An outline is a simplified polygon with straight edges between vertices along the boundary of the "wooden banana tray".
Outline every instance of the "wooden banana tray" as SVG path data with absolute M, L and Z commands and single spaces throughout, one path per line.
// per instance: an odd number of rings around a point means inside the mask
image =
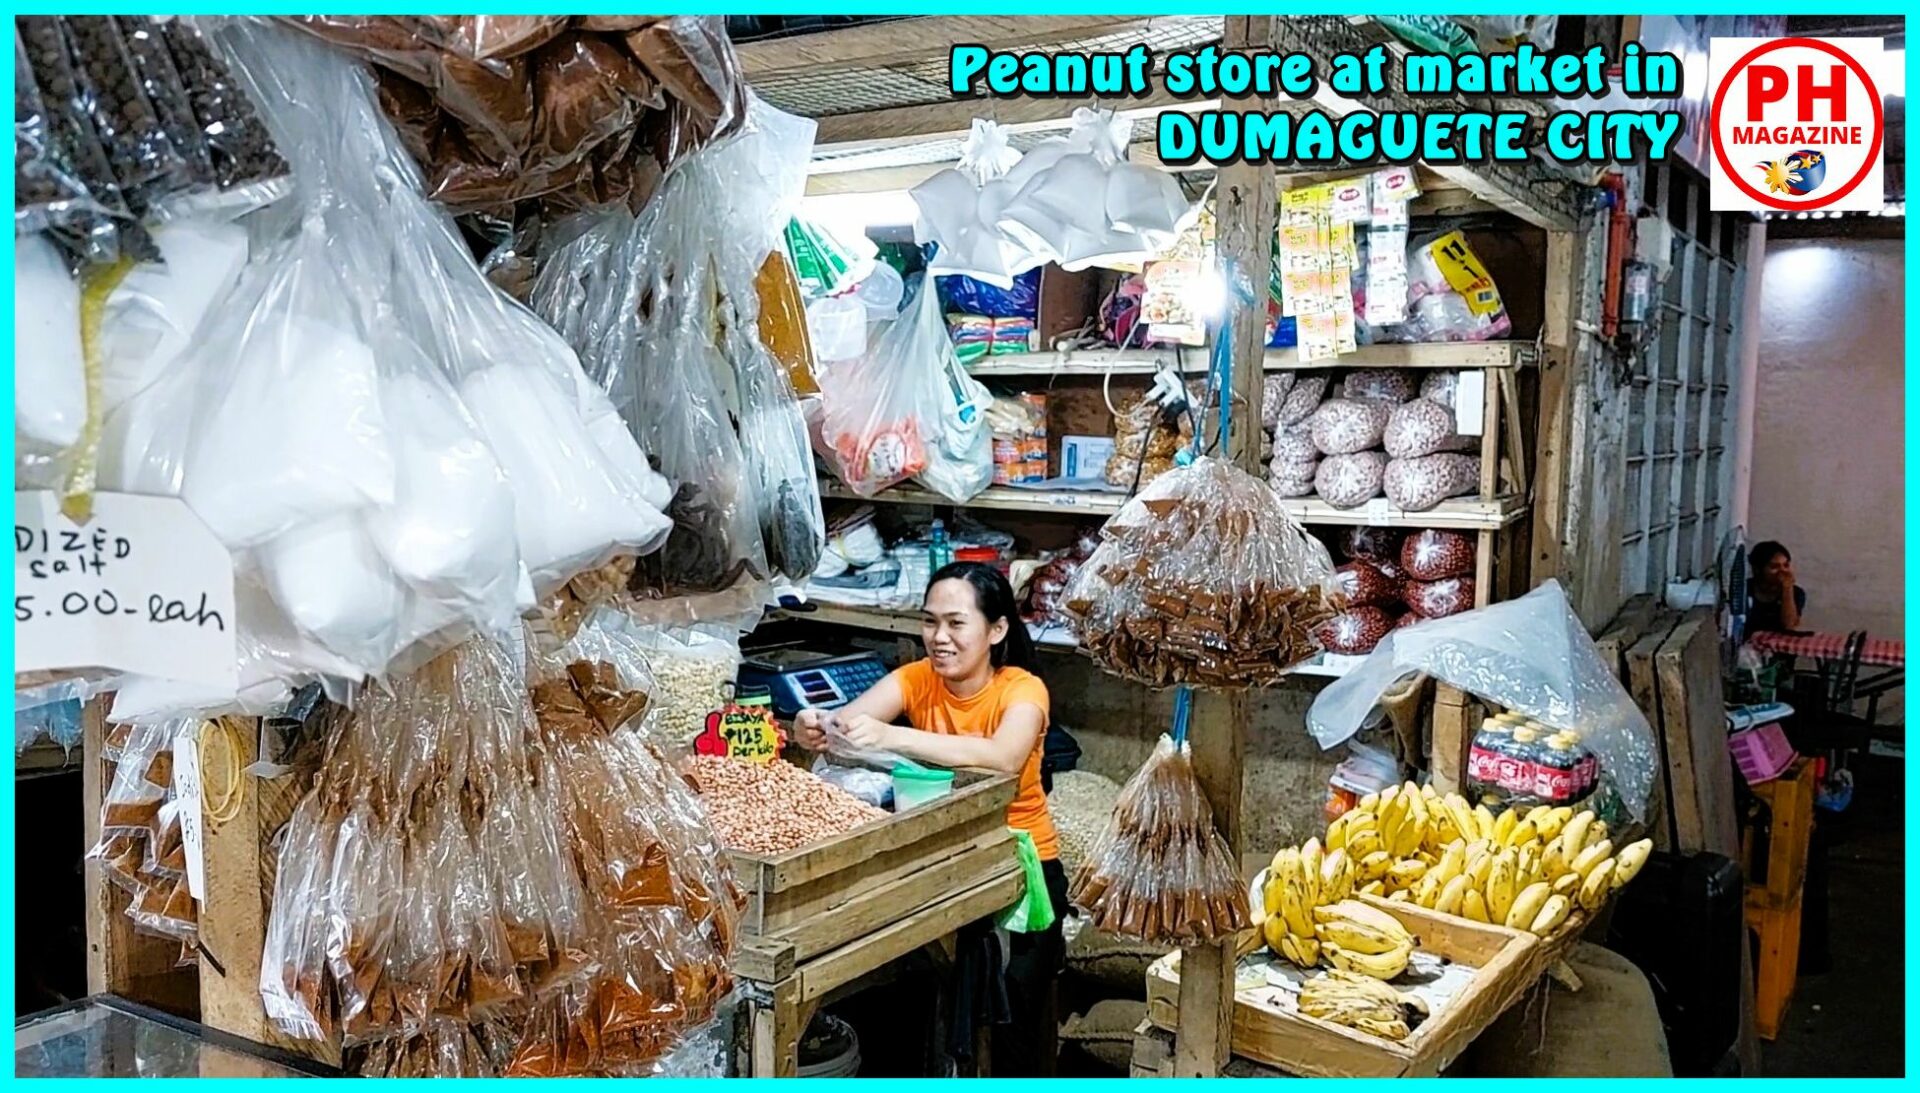
M 1346 1077 L 1436 1076 L 1454 1061 L 1476 1037 L 1527 991 L 1544 969 L 1540 940 L 1523 932 L 1434 912 L 1411 904 L 1360 897 L 1396 916 L 1419 940 L 1419 949 L 1476 970 L 1470 982 L 1418 1026 L 1407 1040 L 1397 1042 L 1376 1037 L 1336 1024 L 1302 1015 L 1274 997 L 1273 988 L 1241 988 L 1235 999 L 1232 1018 L 1232 1053 L 1301 1076 Z M 1162 1029 L 1178 1032 L 1179 952 L 1175 952 L 1150 966 L 1147 977 L 1149 1022 Z

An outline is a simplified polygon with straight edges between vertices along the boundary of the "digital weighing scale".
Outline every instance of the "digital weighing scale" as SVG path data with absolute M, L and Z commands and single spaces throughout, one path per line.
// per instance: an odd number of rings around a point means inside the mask
M 798 647 L 784 647 L 754 652 L 744 661 L 737 677 L 742 687 L 763 686 L 769 691 L 776 716 L 788 720 L 805 707 L 832 709 L 844 706 L 884 678 L 888 670 L 877 654 L 866 652 L 843 655 L 824 654 Z

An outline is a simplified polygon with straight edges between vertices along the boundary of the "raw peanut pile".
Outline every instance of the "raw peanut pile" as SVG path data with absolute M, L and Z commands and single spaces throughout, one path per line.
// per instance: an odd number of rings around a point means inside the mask
M 695 755 L 688 760 L 687 771 L 705 800 L 710 824 L 724 846 L 731 849 L 763 854 L 782 853 L 843 833 L 888 815 L 884 810 L 876 808 L 786 762 L 750 763 L 719 756 Z

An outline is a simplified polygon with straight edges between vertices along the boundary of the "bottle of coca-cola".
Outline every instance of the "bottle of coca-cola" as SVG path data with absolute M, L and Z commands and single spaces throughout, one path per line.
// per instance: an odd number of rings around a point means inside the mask
M 1509 807 L 1530 807 L 1547 802 L 1540 791 L 1539 774 L 1545 749 L 1544 734 L 1536 722 L 1528 722 L 1512 730 L 1510 751 L 1511 765 L 1502 771 L 1507 774 L 1502 783 L 1507 789 Z
M 1584 798 L 1597 787 L 1599 764 L 1596 754 L 1583 743 L 1582 736 L 1577 730 L 1567 729 L 1562 734 L 1575 758 L 1576 784 L 1575 799 Z
M 1536 769 L 1536 782 L 1544 803 L 1551 805 L 1567 804 L 1582 795 L 1579 783 L 1582 774 L 1578 750 L 1565 732 L 1557 732 L 1548 737 L 1543 743 L 1539 762 Z
M 1469 799 L 1495 810 L 1507 807 L 1508 790 L 1506 781 L 1518 774 L 1511 755 L 1513 725 L 1500 714 L 1484 719 L 1470 746 L 1466 783 Z

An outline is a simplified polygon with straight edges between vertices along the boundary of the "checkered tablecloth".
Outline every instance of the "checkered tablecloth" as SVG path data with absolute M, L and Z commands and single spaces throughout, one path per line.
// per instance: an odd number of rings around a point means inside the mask
M 1839 659 L 1845 655 L 1848 635 L 1836 633 L 1793 634 L 1773 632 L 1762 632 L 1751 635 L 1747 643 L 1763 652 L 1826 660 Z M 1904 668 L 1904 642 L 1898 639 L 1867 637 L 1862 652 L 1862 664 L 1883 667 Z

